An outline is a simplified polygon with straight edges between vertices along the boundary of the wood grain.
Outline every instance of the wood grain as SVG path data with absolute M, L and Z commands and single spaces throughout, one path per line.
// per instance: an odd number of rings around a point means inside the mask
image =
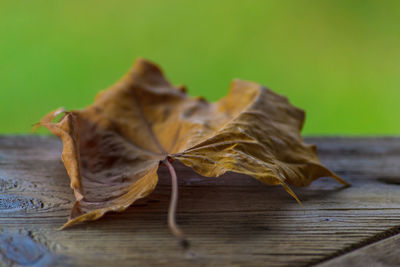
M 249 177 L 230 173 L 218 178 L 203 178 L 178 163 L 174 163 L 180 180 L 180 196 L 178 208 L 178 222 L 191 242 L 190 250 L 183 251 L 169 232 L 166 220 L 170 192 L 169 175 L 165 167 L 159 168 L 160 181 L 155 191 L 147 198 L 138 202 L 123 213 L 108 214 L 99 221 L 83 224 L 64 231 L 57 230 L 67 219 L 74 200 L 67 175 L 60 159 L 61 145 L 56 138 L 33 136 L 0 136 L 0 242 L 7 240 L 9 247 L 23 248 L 18 253 L 25 255 L 32 265 L 43 266 L 88 266 L 99 265 L 132 266 L 141 265 L 201 266 L 205 265 L 276 266 L 305 266 L 322 262 L 329 264 L 328 260 L 350 252 L 365 249 L 368 244 L 378 242 L 396 234 L 400 225 L 400 138 L 311 138 L 307 140 L 318 145 L 320 156 L 323 162 L 353 185 L 348 188 L 344 188 L 331 179 L 323 178 L 313 183 L 309 188 L 293 188 L 302 201 L 303 207 L 299 206 L 282 188 L 266 186 Z M 6 245 L 0 245 L 0 260 L 4 266 L 20 265 Z

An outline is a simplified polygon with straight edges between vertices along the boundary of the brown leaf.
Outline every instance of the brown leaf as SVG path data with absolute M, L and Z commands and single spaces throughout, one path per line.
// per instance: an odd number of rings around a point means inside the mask
M 69 226 L 78 222 L 97 219 L 109 211 L 123 211 L 136 200 L 150 194 L 157 184 L 157 170 L 160 162 L 168 158 L 177 159 L 203 176 L 216 177 L 228 171 L 232 171 L 249 175 L 269 185 L 282 185 L 292 196 L 296 197 L 287 185 L 306 186 L 318 177 L 329 176 L 346 185 L 346 183 L 325 167 L 321 165 L 316 154 L 316 147 L 304 143 L 300 135 L 304 120 L 304 112 L 290 104 L 287 99 L 253 82 L 233 80 L 228 96 L 215 103 L 209 103 L 201 98 L 189 98 L 183 87 L 175 87 L 170 84 L 157 66 L 143 59 L 138 59 L 129 73 L 114 86 L 98 94 L 93 104 L 82 110 L 66 111 L 59 109 L 45 116 L 40 123 L 61 139 L 63 143 L 62 159 L 67 170 L 77 200 L 72 210 L 70 219 L 63 227 Z M 61 111 L 65 114 L 57 124 L 52 122 Z

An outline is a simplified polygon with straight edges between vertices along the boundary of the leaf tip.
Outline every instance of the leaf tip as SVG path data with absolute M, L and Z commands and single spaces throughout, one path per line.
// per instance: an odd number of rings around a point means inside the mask
M 345 186 L 346 187 L 350 187 L 351 185 L 351 184 L 342 179 L 335 174 L 333 174 L 332 177 L 334 179 Z
M 286 184 L 285 183 L 281 183 L 281 184 L 286 191 L 288 193 L 296 200 L 301 207 L 303 207 L 302 202 L 300 200 L 291 188 Z

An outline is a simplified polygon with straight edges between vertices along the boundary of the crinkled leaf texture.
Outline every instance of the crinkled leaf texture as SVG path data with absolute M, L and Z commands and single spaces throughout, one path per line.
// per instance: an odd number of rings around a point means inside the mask
M 70 219 L 63 227 L 69 226 L 78 222 L 97 219 L 109 211 L 123 211 L 136 200 L 144 197 L 151 193 L 157 184 L 157 170 L 160 162 L 168 157 L 179 160 L 203 176 L 216 177 L 228 171 L 249 175 L 269 185 L 281 185 L 295 197 L 287 185 L 306 186 L 318 177 L 329 176 L 345 184 L 342 180 L 320 163 L 316 154 L 316 147 L 304 143 L 300 134 L 304 119 L 304 112 L 290 104 L 287 99 L 254 82 L 234 80 L 227 96 L 215 103 L 210 103 L 201 98 L 192 98 L 187 95 L 184 87 L 175 87 L 168 82 L 159 67 L 152 63 L 143 59 L 138 59 L 129 73 L 114 86 L 99 93 L 93 104 L 82 110 L 67 111 L 59 109 L 45 116 L 40 123 L 61 139 L 63 143 L 62 159 L 69 176 L 77 200 L 72 210 Z M 59 113 L 65 114 L 57 123 L 52 122 Z

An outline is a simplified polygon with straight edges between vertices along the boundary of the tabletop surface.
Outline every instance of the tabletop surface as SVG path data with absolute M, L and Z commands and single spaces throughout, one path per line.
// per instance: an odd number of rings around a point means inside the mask
M 61 161 L 61 143 L 57 138 L 41 136 L 0 136 L 0 266 L 97 266 L 142 266 L 155 265 L 178 266 L 225 266 L 313 266 L 369 266 L 373 265 L 390 266 L 400 265 L 400 145 L 400 138 L 307 138 L 306 142 L 317 144 L 321 161 L 353 186 L 346 188 L 329 178 L 321 178 L 308 187 L 293 188 L 302 202 L 302 207 L 279 186 L 266 186 L 248 176 L 230 173 L 217 178 L 203 178 L 178 162 L 174 162 L 179 180 L 179 199 L 177 220 L 192 245 L 184 251 L 170 233 L 167 224 L 167 214 L 170 192 L 169 174 L 165 166 L 159 169 L 160 181 L 155 191 L 148 197 L 139 201 L 122 213 L 110 213 L 98 221 L 84 223 L 66 230 L 57 230 L 65 223 L 74 202 L 74 197 L 69 185 L 69 179 Z

